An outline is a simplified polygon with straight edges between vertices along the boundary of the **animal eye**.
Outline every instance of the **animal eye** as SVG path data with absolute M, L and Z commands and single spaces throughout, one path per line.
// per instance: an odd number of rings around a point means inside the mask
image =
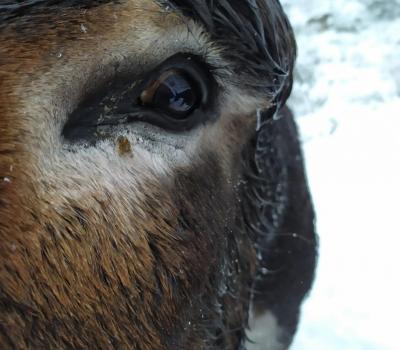
M 151 83 L 140 95 L 140 103 L 144 106 L 154 108 L 165 113 L 171 117 L 177 119 L 184 119 L 190 115 L 199 105 L 202 98 L 200 90 L 195 81 L 184 71 L 175 69 L 171 69 L 161 74 L 159 78 Z
M 70 142 L 84 140 L 95 143 L 99 138 L 106 138 L 113 134 L 114 130 L 120 130 L 122 126 L 133 127 L 135 123 L 146 123 L 171 132 L 179 132 L 188 131 L 199 125 L 215 120 L 218 116 L 218 112 L 215 101 L 218 95 L 217 84 L 212 73 L 212 68 L 203 62 L 201 58 L 190 54 L 183 54 L 179 53 L 169 58 L 148 72 L 144 72 L 136 76 L 122 73 L 117 75 L 86 97 L 70 115 L 62 130 L 63 137 Z

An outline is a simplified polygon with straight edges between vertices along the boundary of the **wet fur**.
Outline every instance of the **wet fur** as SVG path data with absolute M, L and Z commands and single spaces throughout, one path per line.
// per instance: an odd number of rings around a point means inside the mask
M 291 72 L 296 54 L 296 46 L 292 30 L 287 18 L 284 14 L 279 1 L 273 0 L 219 1 L 193 0 L 174 0 L 165 2 L 180 10 L 185 15 L 190 17 L 203 24 L 215 42 L 221 45 L 224 49 L 222 53 L 224 58 L 230 63 L 229 67 L 234 74 L 231 78 L 231 83 L 246 89 L 261 91 L 268 100 L 281 104 L 285 102 L 290 92 L 293 78 Z
M 5 349 L 21 348 L 82 349 L 132 348 L 137 349 L 244 349 L 250 303 L 257 314 L 272 311 L 287 334 L 281 343 L 288 345 L 296 328 L 300 305 L 312 282 L 316 251 L 311 201 L 308 192 L 297 133 L 291 114 L 286 108 L 281 109 L 281 118 L 273 118 L 274 111 L 284 103 L 291 90 L 295 48 L 292 32 L 278 2 L 272 1 L 180 1 L 160 2 L 171 7 L 187 22 L 190 18 L 202 25 L 215 43 L 221 48 L 221 56 L 231 71 L 216 70 L 223 81 L 251 94 L 262 94 L 270 109 L 259 115 L 258 126 L 255 119 L 256 107 L 251 112 L 252 116 L 236 114 L 227 107 L 220 113 L 233 115 L 204 130 L 197 153 L 190 156 L 190 165 L 177 164 L 162 176 L 160 171 L 145 165 L 136 178 L 115 177 L 117 186 L 88 178 L 78 163 L 74 165 L 72 178 L 58 178 L 52 169 L 38 168 L 43 142 L 31 127 L 32 116 L 20 113 L 25 99 L 16 90 L 23 78 L 46 70 L 49 63 L 41 61 L 40 51 L 53 47 L 55 39 L 67 43 L 80 35 L 67 30 L 70 23 L 80 23 L 82 6 L 89 11 L 88 2 L 66 1 L 34 1 L 30 6 L 0 11 L 4 41 L 0 53 L 0 241 L 0 348 Z M 24 20 L 40 21 L 53 16 L 60 10 L 65 18 L 49 29 L 45 23 L 34 28 Z M 110 6 L 118 12 L 119 2 L 98 1 L 90 4 L 101 13 L 103 6 Z M 100 23 L 98 32 L 106 37 L 113 27 L 113 23 Z M 113 170 L 97 168 L 92 173 L 109 175 Z M 119 164 L 121 155 L 116 155 L 111 164 Z M 214 138 L 206 138 L 209 131 L 215 132 Z M 99 167 L 95 160 L 86 167 Z

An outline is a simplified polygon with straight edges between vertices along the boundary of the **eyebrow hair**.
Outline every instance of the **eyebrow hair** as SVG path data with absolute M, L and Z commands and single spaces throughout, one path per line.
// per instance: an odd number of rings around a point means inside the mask
M 291 26 L 278 0 L 169 0 L 163 2 L 203 25 L 214 41 L 224 48 L 222 55 L 231 65 L 234 75 L 252 77 L 238 82 L 241 86 L 245 85 L 249 88 L 262 91 L 268 93 L 270 98 L 278 104 L 284 103 L 291 91 L 293 80 L 293 69 L 296 56 L 296 44 Z

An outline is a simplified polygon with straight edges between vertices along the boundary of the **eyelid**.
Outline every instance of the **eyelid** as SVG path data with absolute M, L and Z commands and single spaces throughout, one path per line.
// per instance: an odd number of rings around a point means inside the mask
M 129 124 L 137 122 L 146 122 L 152 125 L 174 132 L 190 130 L 198 125 L 217 118 L 216 102 L 217 96 L 217 83 L 212 73 L 212 68 L 199 57 L 190 54 L 180 53 L 169 58 L 146 74 L 131 76 L 132 80 L 127 76 L 117 77 L 103 86 L 95 93 L 83 100 L 76 110 L 71 113 L 63 128 L 62 133 L 64 139 L 74 142 L 81 141 L 96 142 L 98 138 L 97 128 L 108 125 L 113 126 Z M 196 82 L 201 93 L 198 107 L 193 112 L 191 116 L 185 120 L 175 120 L 162 111 L 139 103 L 140 96 L 149 86 L 153 91 L 161 84 L 160 76 L 165 78 L 177 71 L 187 75 Z M 145 98 L 150 98 L 152 91 Z M 103 137 L 109 137 L 110 133 Z

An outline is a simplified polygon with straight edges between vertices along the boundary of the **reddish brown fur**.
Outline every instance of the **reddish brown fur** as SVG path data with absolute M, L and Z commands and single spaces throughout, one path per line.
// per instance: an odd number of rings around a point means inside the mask
M 128 64 L 131 58 L 139 68 L 148 61 L 157 61 L 158 49 L 164 33 L 188 22 L 176 13 L 164 12 L 151 0 L 133 0 L 114 4 L 103 5 L 86 10 L 64 9 L 59 12 L 53 10 L 35 17 L 18 19 L 0 30 L 0 349 L 107 349 L 112 348 L 149 350 L 162 349 L 236 349 L 242 342 L 247 321 L 251 287 L 256 268 L 256 255 L 253 239 L 243 227 L 239 194 L 242 150 L 255 134 L 255 109 L 267 105 L 255 106 L 250 115 L 235 112 L 235 106 L 223 109 L 219 120 L 198 138 L 201 145 L 188 164 L 178 164 L 166 176 L 145 164 L 139 169 L 132 169 L 132 179 L 113 178 L 113 169 L 80 173 L 66 163 L 49 164 L 42 159 L 56 161 L 61 148 L 60 126 L 82 96 L 95 85 L 113 74 L 103 66 L 112 63 Z M 106 159 L 108 167 L 135 161 L 136 146 L 123 136 L 113 141 L 115 154 Z M 93 167 L 105 165 L 93 159 Z M 129 48 L 137 41 L 137 47 Z
M 111 39 L 124 25 L 124 16 L 132 17 L 119 8 L 116 20 L 109 14 L 113 4 L 83 13 L 70 10 L 52 18 L 51 26 L 44 20 L 33 28 L 25 23 L 17 23 L 2 32 L 0 94 L 0 176 L 7 180 L 0 182 L 1 207 L 0 212 L 1 232 L 0 269 L 0 348 L 86 348 L 189 349 L 210 349 L 215 346 L 212 340 L 214 323 L 222 316 L 216 314 L 215 305 L 219 303 L 236 313 L 228 326 L 239 327 L 248 311 L 229 306 L 232 302 L 229 297 L 219 300 L 218 288 L 223 279 L 220 268 L 227 257 L 219 253 L 227 243 L 222 233 L 233 227 L 234 214 L 229 205 L 234 195 L 221 180 L 223 171 L 213 159 L 215 155 L 207 154 L 199 157 L 191 178 L 183 168 L 172 183 L 163 183 L 155 176 L 150 174 L 145 182 L 140 183 L 145 199 L 138 203 L 105 190 L 87 194 L 78 201 L 55 194 L 38 174 L 37 162 L 40 143 L 36 140 L 31 127 L 37 117 L 21 115 L 25 102 L 22 92 L 29 81 L 47 73 L 49 67 L 58 63 L 56 55 L 61 47 L 65 58 L 75 57 L 82 44 L 88 50 L 99 50 L 97 42 Z M 232 142 L 238 143 L 234 132 L 244 128 L 231 128 Z M 215 222 L 207 222 L 210 209 L 216 216 Z M 195 173 L 210 175 L 214 183 L 204 179 Z M 87 35 L 80 31 L 80 24 L 85 24 Z M 204 207 L 203 212 L 188 199 Z

